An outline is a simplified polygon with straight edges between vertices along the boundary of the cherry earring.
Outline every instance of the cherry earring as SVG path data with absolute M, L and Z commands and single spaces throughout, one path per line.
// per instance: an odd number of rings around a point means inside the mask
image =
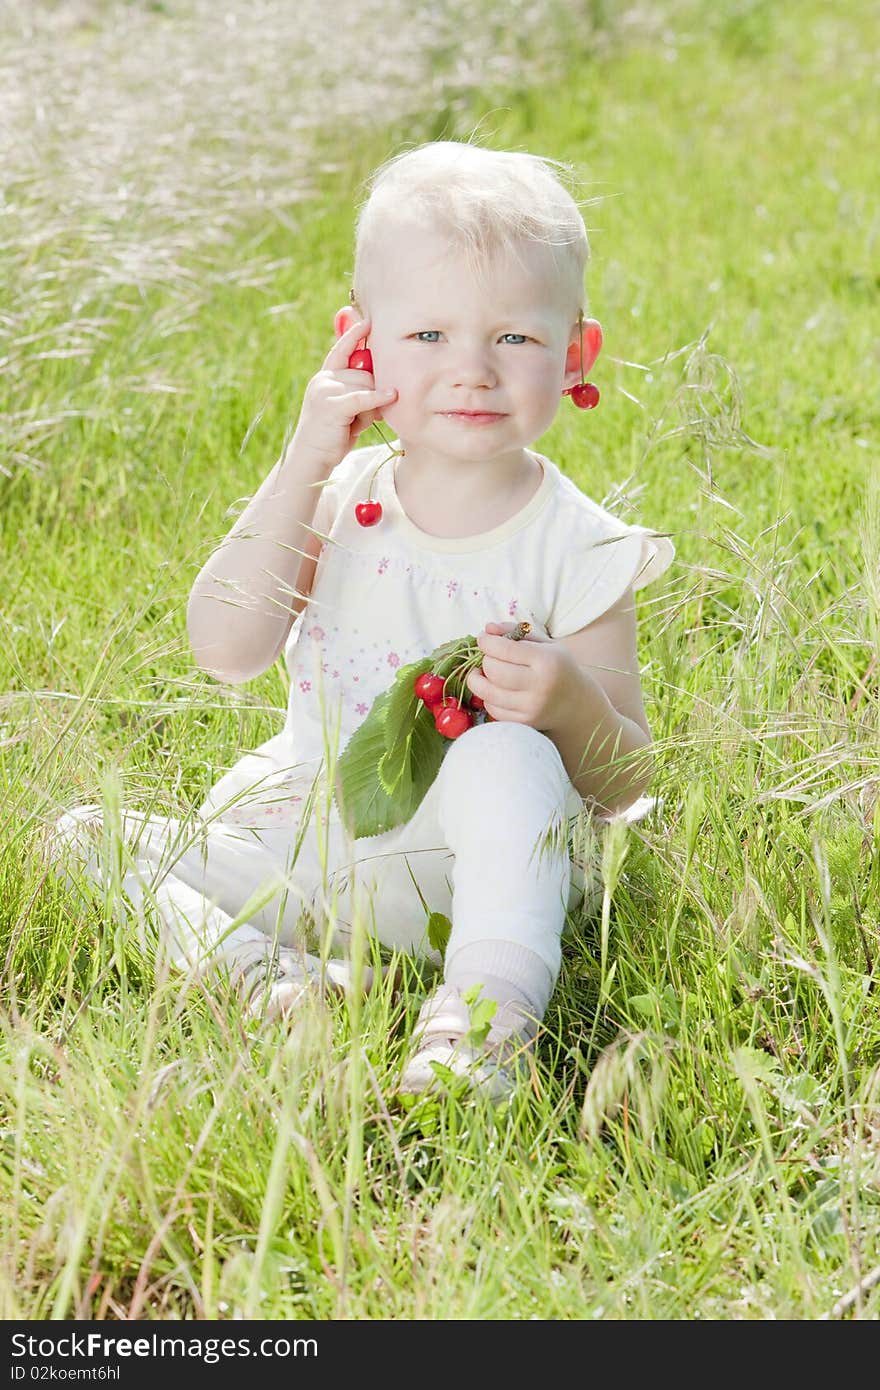
M 367 499 L 358 502 L 355 506 L 355 518 L 362 527 L 370 527 L 377 524 L 382 518 L 383 512 L 382 503 L 372 497 L 372 489 L 376 476 L 385 463 L 397 456 L 402 455 L 403 451 L 392 447 L 391 443 L 379 428 L 378 421 L 373 421 L 373 425 L 390 451 L 374 471 L 370 480 Z M 364 371 L 372 374 L 373 368 L 372 355 L 367 346 L 355 348 L 349 358 L 348 365 L 350 369 Z
M 379 471 L 387 463 L 396 457 L 404 454 L 403 449 L 395 449 L 378 427 L 378 423 L 374 421 L 373 425 L 378 431 L 383 441 L 389 449 L 389 453 L 382 459 L 373 473 L 370 480 L 367 499 L 358 502 L 355 506 L 355 518 L 362 527 L 369 527 L 375 525 L 382 519 L 383 512 L 382 503 L 372 497 L 372 488 Z
M 367 527 L 377 524 L 381 519 L 382 511 L 381 503 L 368 497 L 368 499 L 357 503 L 355 507 L 356 519 L 361 526 Z
M 597 387 L 592 383 L 584 380 L 583 355 L 583 311 L 580 309 L 578 318 L 579 334 L 579 349 L 581 382 L 563 390 L 562 394 L 570 396 L 574 405 L 581 409 L 593 409 L 599 404 L 600 393 Z
M 375 526 L 382 518 L 383 512 L 382 503 L 372 497 L 373 484 L 380 469 L 393 458 L 403 455 L 403 450 L 394 448 L 379 426 L 378 421 L 373 420 L 373 424 L 389 451 L 374 471 L 370 479 L 367 498 L 357 503 L 354 509 L 357 522 L 364 527 Z M 348 365 L 349 369 L 362 371 L 372 374 L 373 370 L 372 354 L 364 338 L 349 356 Z M 353 287 L 349 292 L 350 303 L 354 306 L 356 301 Z
M 574 386 L 569 393 L 575 406 L 582 409 L 593 409 L 599 404 L 600 393 L 597 387 L 592 382 L 582 382 Z
M 357 503 L 355 507 L 355 515 L 359 524 L 364 527 L 373 526 L 381 520 L 383 510 L 380 502 L 372 498 L 373 483 L 378 472 L 378 467 L 371 477 L 367 499 Z M 350 355 L 348 361 L 348 369 L 365 371 L 372 374 L 373 364 L 371 352 L 362 339 L 364 346 L 358 346 Z M 350 302 L 354 305 L 354 292 L 350 289 Z M 379 467 L 388 460 L 384 459 Z
M 369 527 L 378 523 L 381 519 L 383 510 L 380 502 L 372 498 L 372 490 L 374 482 L 379 470 L 388 459 L 383 459 L 372 475 L 369 483 L 367 499 L 359 502 L 355 505 L 355 516 L 359 524 L 364 527 Z
M 351 354 L 347 364 L 350 369 L 367 371 L 372 374 L 373 366 L 371 352 L 366 346 L 366 341 L 361 339 L 361 342 Z M 353 287 L 349 292 L 350 305 L 355 306 L 356 300 Z

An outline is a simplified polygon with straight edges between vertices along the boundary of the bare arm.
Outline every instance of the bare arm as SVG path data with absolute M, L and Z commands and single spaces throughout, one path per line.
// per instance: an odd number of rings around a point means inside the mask
M 559 640 L 575 661 L 575 678 L 567 701 L 560 701 L 560 718 L 551 732 L 573 783 L 582 796 L 595 804 L 600 811 L 610 814 L 629 805 L 647 790 L 652 774 L 652 737 L 644 707 L 638 661 L 635 602 L 632 589 L 628 589 L 613 607 L 586 628 Z
M 196 663 L 219 679 L 235 684 L 252 679 L 268 668 L 280 652 L 294 617 L 306 603 L 320 541 L 310 530 L 323 481 L 322 471 L 297 454 L 292 441 L 219 547 L 211 555 L 197 577 L 190 594 L 187 609 L 187 631 Z
M 271 665 L 281 650 L 295 615 L 302 610 L 311 587 L 321 540 L 311 529 L 322 487 L 331 472 L 396 393 L 374 391 L 371 373 L 346 367 L 356 342 L 368 334 L 369 320 L 359 320 L 338 336 L 321 369 L 308 383 L 296 432 L 287 448 L 220 545 L 213 552 L 194 581 L 187 607 L 188 635 L 196 663 L 217 678 L 236 685 L 258 676 Z
M 652 766 L 650 754 L 651 736 L 640 723 L 623 714 L 613 706 L 597 680 L 585 671 L 579 671 L 578 701 L 571 706 L 568 718 L 551 732 L 571 781 L 581 796 L 595 805 L 602 814 L 612 814 L 630 805 L 645 792 L 651 780 Z

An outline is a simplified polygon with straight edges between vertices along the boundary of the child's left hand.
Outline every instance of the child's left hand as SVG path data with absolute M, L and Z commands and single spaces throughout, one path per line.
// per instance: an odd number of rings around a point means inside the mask
M 512 623 L 488 623 L 476 642 L 485 655 L 481 669 L 471 671 L 466 678 L 470 691 L 482 699 L 486 710 L 494 719 L 525 723 L 542 732 L 548 732 L 564 721 L 566 711 L 576 696 L 580 673 L 572 655 L 564 645 L 533 625 L 529 634 L 520 641 L 511 641 L 507 636 L 518 624 Z

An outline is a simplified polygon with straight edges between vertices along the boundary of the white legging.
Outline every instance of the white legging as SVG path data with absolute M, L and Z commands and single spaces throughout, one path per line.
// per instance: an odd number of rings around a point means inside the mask
M 567 913 L 583 899 L 584 875 L 571 864 L 568 830 L 582 805 L 552 740 L 526 725 L 497 720 L 473 727 L 449 747 L 435 780 L 410 822 L 383 835 L 355 840 L 346 834 L 333 804 L 316 804 L 304 825 L 251 828 L 200 812 L 186 821 L 127 810 L 121 816 L 121 846 L 105 833 L 99 806 L 79 806 L 61 816 L 50 831 L 49 856 L 54 868 L 76 883 L 69 870 L 77 865 L 104 894 L 115 884 L 137 908 L 154 906 L 163 945 L 175 966 L 202 974 L 253 954 L 257 945 L 301 946 L 304 920 L 331 931 L 333 945 L 345 945 L 359 922 L 384 945 L 440 961 L 426 938 L 427 912 L 443 912 L 452 922 L 445 963 L 467 944 L 490 941 L 522 946 L 541 957 L 555 981 L 560 965 L 560 940 Z

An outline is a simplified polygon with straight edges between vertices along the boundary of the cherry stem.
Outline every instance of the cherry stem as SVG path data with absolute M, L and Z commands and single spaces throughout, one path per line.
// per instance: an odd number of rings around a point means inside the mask
M 389 441 L 385 441 L 391 451 L 386 457 L 381 460 L 372 474 L 368 488 L 367 502 L 372 499 L 372 488 L 379 471 L 384 465 L 398 455 L 402 454 L 402 450 L 399 450 L 391 448 Z
M 477 652 L 468 654 L 465 659 L 456 666 L 445 679 L 442 698 L 446 699 L 446 688 L 448 683 L 459 681 L 459 698 L 464 699 L 465 691 L 470 689 L 466 686 L 466 678 L 468 673 L 482 665 L 484 653 L 478 650 Z
M 466 684 L 466 679 L 469 672 L 482 666 L 485 654 L 478 648 L 474 650 L 471 640 L 463 639 L 444 659 L 441 666 L 449 662 L 454 663 L 449 673 L 445 678 L 441 697 L 444 701 L 447 697 L 447 686 L 452 685 L 454 690 L 458 686 L 458 699 L 463 700 L 470 691 Z M 519 641 L 526 637 L 531 630 L 531 622 L 521 621 L 506 635 L 509 640 Z
M 372 423 L 373 428 L 375 429 L 387 447 L 391 447 L 391 441 L 386 436 L 380 426 L 378 420 L 374 420 Z
M 579 309 L 578 321 L 579 331 L 579 352 L 580 366 L 581 384 L 585 383 L 583 359 L 583 325 L 584 319 L 583 310 Z

